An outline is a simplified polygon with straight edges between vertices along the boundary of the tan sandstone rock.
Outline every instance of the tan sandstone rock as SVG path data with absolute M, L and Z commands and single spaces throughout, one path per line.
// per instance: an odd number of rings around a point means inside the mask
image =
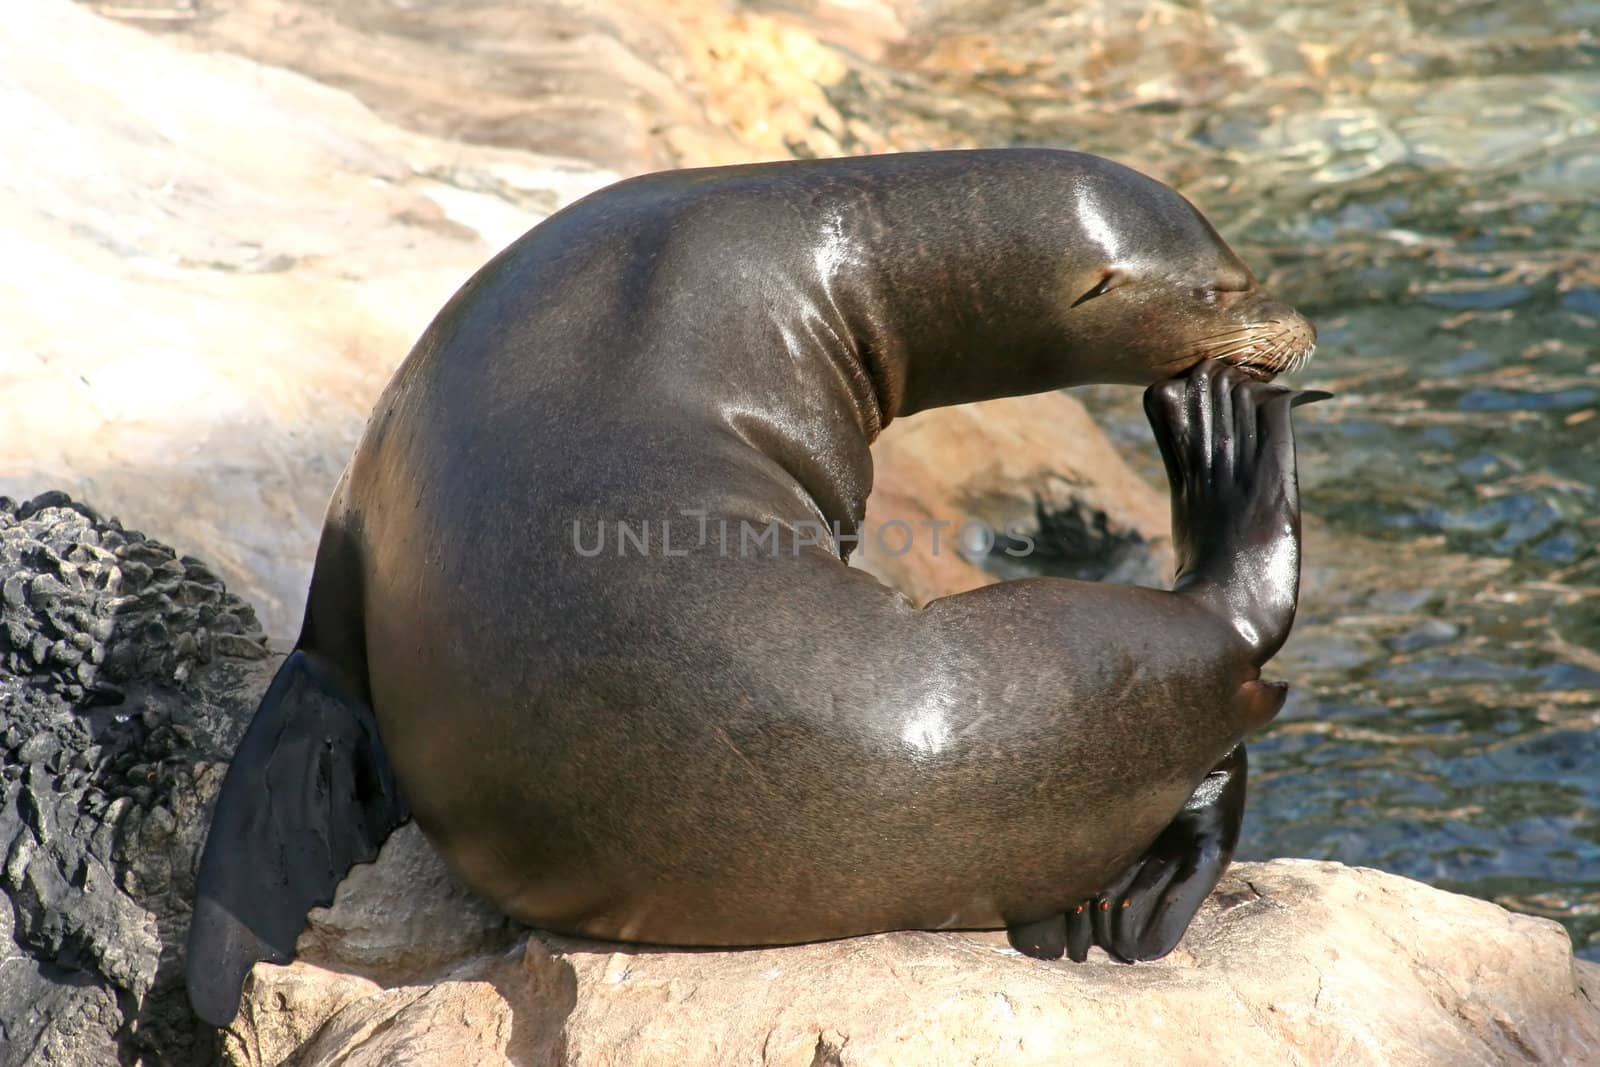
M 214 564 L 231 588 L 256 606 L 269 635 L 293 634 L 327 500 L 378 391 L 437 308 L 494 251 L 558 206 L 614 177 L 583 161 L 445 142 L 389 125 L 348 94 L 235 56 L 185 52 L 163 39 L 115 24 L 63 0 L 39 0 L 8 11 L 0 40 L 0 144 L 27 147 L 26 162 L 0 168 L 0 467 L 0 492 L 20 498 L 55 487 Z
M 535 933 L 513 947 L 446 967 L 430 980 L 389 986 L 330 972 L 309 961 L 255 968 L 240 1018 L 228 1038 L 231 1063 L 252 1065 L 417 1064 L 611 1065 L 766 1064 L 821 1065 L 1000 1063 L 1405 1065 L 1600 1062 L 1600 966 L 1574 961 L 1561 926 L 1377 871 L 1310 860 L 1235 865 L 1174 955 L 1153 964 L 1119 965 L 1096 952 L 1086 965 L 1038 962 L 1011 951 L 1000 932 L 898 933 L 773 949 L 681 951 L 620 946 Z M 387 847 L 371 879 L 382 882 L 391 854 L 414 846 Z M 286 1004 L 298 1012 L 291 1026 L 282 1019 Z
M 864 536 L 854 563 L 920 602 L 997 581 L 996 573 L 982 569 L 979 555 L 964 551 L 957 533 L 969 520 L 998 535 L 989 561 L 1005 562 L 1006 530 L 1020 530 L 1038 541 L 1035 553 L 1070 554 L 1074 548 L 1044 526 L 1052 516 L 1070 516 L 1096 540 L 1123 550 L 1122 573 L 1113 559 L 1105 572 L 1086 577 L 1156 581 L 1172 572 L 1168 500 L 1130 469 L 1079 401 L 1065 393 L 1051 393 L 931 410 L 891 423 L 873 447 L 874 487 L 868 505 Z M 898 520 L 914 531 L 909 541 L 887 525 Z
M 234 0 L 224 5 L 176 5 L 173 0 L 98 0 L 94 8 L 136 25 L 157 28 L 189 46 L 230 51 L 347 89 L 389 121 L 438 137 L 583 158 L 624 174 L 668 168 L 895 148 L 878 132 L 848 120 L 829 97 L 856 54 L 877 55 L 906 32 L 898 14 L 883 0 L 835 0 L 784 6 L 725 3 L 720 0 L 526 0 L 414 6 L 403 11 L 387 0 L 350 0 L 334 5 L 298 0 Z

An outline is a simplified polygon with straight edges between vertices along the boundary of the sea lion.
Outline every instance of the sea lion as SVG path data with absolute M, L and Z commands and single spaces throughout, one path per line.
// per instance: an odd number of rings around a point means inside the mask
M 479 270 L 438 315 L 383 393 L 329 508 L 301 634 L 244 737 L 221 792 L 204 854 L 187 964 L 191 999 L 202 1018 L 227 1023 L 252 963 L 289 960 L 306 914 L 409 813 L 463 880 L 512 917 L 572 935 L 682 945 L 771 945 L 906 928 L 1006 927 L 1024 952 L 1083 959 L 1092 940 L 1126 961 L 1169 952 L 1232 855 L 1244 802 L 1244 734 L 1277 713 L 1285 689 L 1258 676 L 1290 630 L 1298 590 L 1299 538 L 1289 391 L 1260 380 L 1304 362 L 1315 340 L 1309 321 L 1270 298 L 1197 210 L 1169 187 L 1111 161 L 1067 151 L 1019 149 L 911 154 L 666 172 L 623 181 L 554 214 Z M 1173 592 L 1045 579 L 1007 582 L 914 607 L 845 562 L 871 485 L 870 442 L 891 419 L 927 408 L 1094 382 L 1153 384 L 1146 401 L 1171 476 L 1179 574 Z

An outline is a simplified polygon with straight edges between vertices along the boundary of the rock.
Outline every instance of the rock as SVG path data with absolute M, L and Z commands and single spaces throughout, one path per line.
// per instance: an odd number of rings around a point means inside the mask
M 298 944 L 298 954 L 389 985 L 398 985 L 449 969 L 464 958 L 513 943 L 519 927 L 464 887 L 442 863 L 415 823 L 408 823 L 393 833 L 380 852 L 380 862 L 357 866 L 339 886 L 332 906 L 312 909 Z
M 587 159 L 622 174 L 686 166 L 888 149 L 889 142 L 875 131 L 850 123 L 831 98 L 857 55 L 878 55 L 905 31 L 891 3 L 867 0 L 797 5 L 734 5 L 702 0 L 545 0 L 397 8 L 383 0 L 350 0 L 335 7 L 293 0 L 236 0 L 165 24 L 173 38 L 194 47 L 232 52 L 348 89 L 387 121 L 437 137 Z M 112 17 L 151 27 L 137 2 L 114 0 L 93 5 Z M 169 0 L 153 0 L 160 11 L 171 11 Z
M 323 970 L 290 966 L 269 996 L 242 1004 L 240 1018 L 222 1034 L 223 1061 L 230 1064 L 246 1064 L 257 1067 L 284 1062 L 284 1058 L 313 1041 L 321 1028 L 345 1007 L 382 993 L 382 987 L 367 978 Z
M 1130 469 L 1078 400 L 1062 392 L 930 410 L 891 424 L 873 446 L 874 488 L 868 503 L 865 536 L 853 562 L 919 602 L 1009 577 L 1040 574 L 1165 586 L 1172 572 L 1168 500 Z M 963 550 L 957 534 L 968 522 L 995 535 L 987 551 Z M 899 530 L 886 528 L 896 520 L 915 532 L 907 552 Z M 1032 541 L 1031 549 L 1004 536 L 1014 530 Z M 944 523 L 935 547 L 933 523 Z
M 1087 965 L 1038 962 L 1011 951 L 1001 933 L 899 933 L 776 949 L 679 951 L 586 942 L 536 932 L 511 949 L 461 963 L 433 981 L 382 987 L 301 961 L 287 967 L 257 965 L 227 1049 L 231 1063 L 316 1065 L 415 1062 L 551 1065 L 724 1063 L 809 1064 L 966 1063 L 1318 1063 L 1404 1065 L 1528 1062 L 1571 1064 L 1600 1061 L 1600 967 L 1575 960 L 1560 925 L 1376 871 L 1313 860 L 1234 865 L 1174 955 L 1153 964 L 1120 966 L 1096 951 Z M 285 1003 L 320 1013 L 289 1028 L 280 1019 Z
M 494 252 L 551 211 L 616 176 L 581 160 L 438 140 L 388 124 L 346 92 L 236 56 L 185 50 L 179 36 L 159 37 L 116 24 L 66 0 L 38 0 L 9 12 L 0 45 L 0 142 L 28 146 L 29 166 L 7 168 L 0 197 L 0 394 L 7 398 L 0 433 L 0 492 L 20 497 L 61 487 L 201 555 L 260 611 L 268 634 L 287 637 L 296 628 L 326 502 L 379 390 L 438 308 Z
M 20 504 L 0 496 L 0 589 L 28 591 L 0 596 L 0 887 L 0 1063 L 113 1064 L 158 1055 L 162 1064 L 210 1063 L 215 1040 L 193 1020 L 181 987 L 181 946 L 187 927 L 204 816 L 251 710 L 275 667 L 253 612 L 205 566 L 54 491 Z M 80 658 L 60 656 L 70 646 Z

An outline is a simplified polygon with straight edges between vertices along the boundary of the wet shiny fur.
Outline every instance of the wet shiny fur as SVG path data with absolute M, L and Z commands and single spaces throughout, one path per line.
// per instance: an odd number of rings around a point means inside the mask
M 444 308 L 384 392 L 330 507 L 299 644 L 257 715 L 225 783 L 205 853 L 188 963 L 191 997 L 203 1018 L 227 1022 L 252 962 L 290 959 L 301 921 L 410 812 L 461 877 L 511 916 L 570 934 L 684 945 L 777 944 L 904 928 L 1008 927 L 1025 952 L 1082 958 L 1092 941 L 1125 960 L 1169 952 L 1232 855 L 1244 804 L 1244 735 L 1276 714 L 1284 691 L 1258 677 L 1293 622 L 1300 552 L 1289 392 L 1260 380 L 1308 358 L 1315 335 L 1305 318 L 1270 299 L 1197 211 L 1167 186 L 1104 159 L 1068 152 L 1020 149 L 888 156 L 673 172 L 624 181 L 557 213 L 489 263 Z M 892 419 L 924 408 L 1097 382 L 1151 385 L 1147 403 L 1172 479 L 1180 575 L 1174 592 L 1046 579 L 1010 582 L 935 601 L 922 610 L 843 562 L 871 486 L 870 440 Z M 729 554 L 694 533 L 742 522 L 780 529 L 780 553 Z M 649 550 L 581 554 L 574 535 L 618 524 L 657 532 Z

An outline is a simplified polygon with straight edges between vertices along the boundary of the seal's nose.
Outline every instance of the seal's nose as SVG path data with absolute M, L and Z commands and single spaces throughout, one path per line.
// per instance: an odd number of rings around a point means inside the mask
M 1307 364 L 1315 351 L 1317 334 L 1314 325 L 1302 314 L 1288 305 L 1270 298 L 1264 298 L 1237 313 L 1248 323 L 1201 355 L 1221 359 L 1267 381 L 1279 374 L 1296 372 Z
M 1279 373 L 1295 373 L 1307 365 L 1315 352 L 1318 333 L 1310 319 L 1289 305 L 1269 300 L 1262 308 L 1267 314 L 1267 321 L 1275 323 L 1273 342 L 1266 356 Z
M 1266 321 L 1276 320 L 1284 324 L 1294 324 L 1294 328 L 1305 336 L 1308 344 L 1314 344 L 1317 338 L 1317 332 L 1315 326 L 1307 317 L 1291 306 L 1273 299 L 1266 299 L 1259 306 L 1262 319 Z

